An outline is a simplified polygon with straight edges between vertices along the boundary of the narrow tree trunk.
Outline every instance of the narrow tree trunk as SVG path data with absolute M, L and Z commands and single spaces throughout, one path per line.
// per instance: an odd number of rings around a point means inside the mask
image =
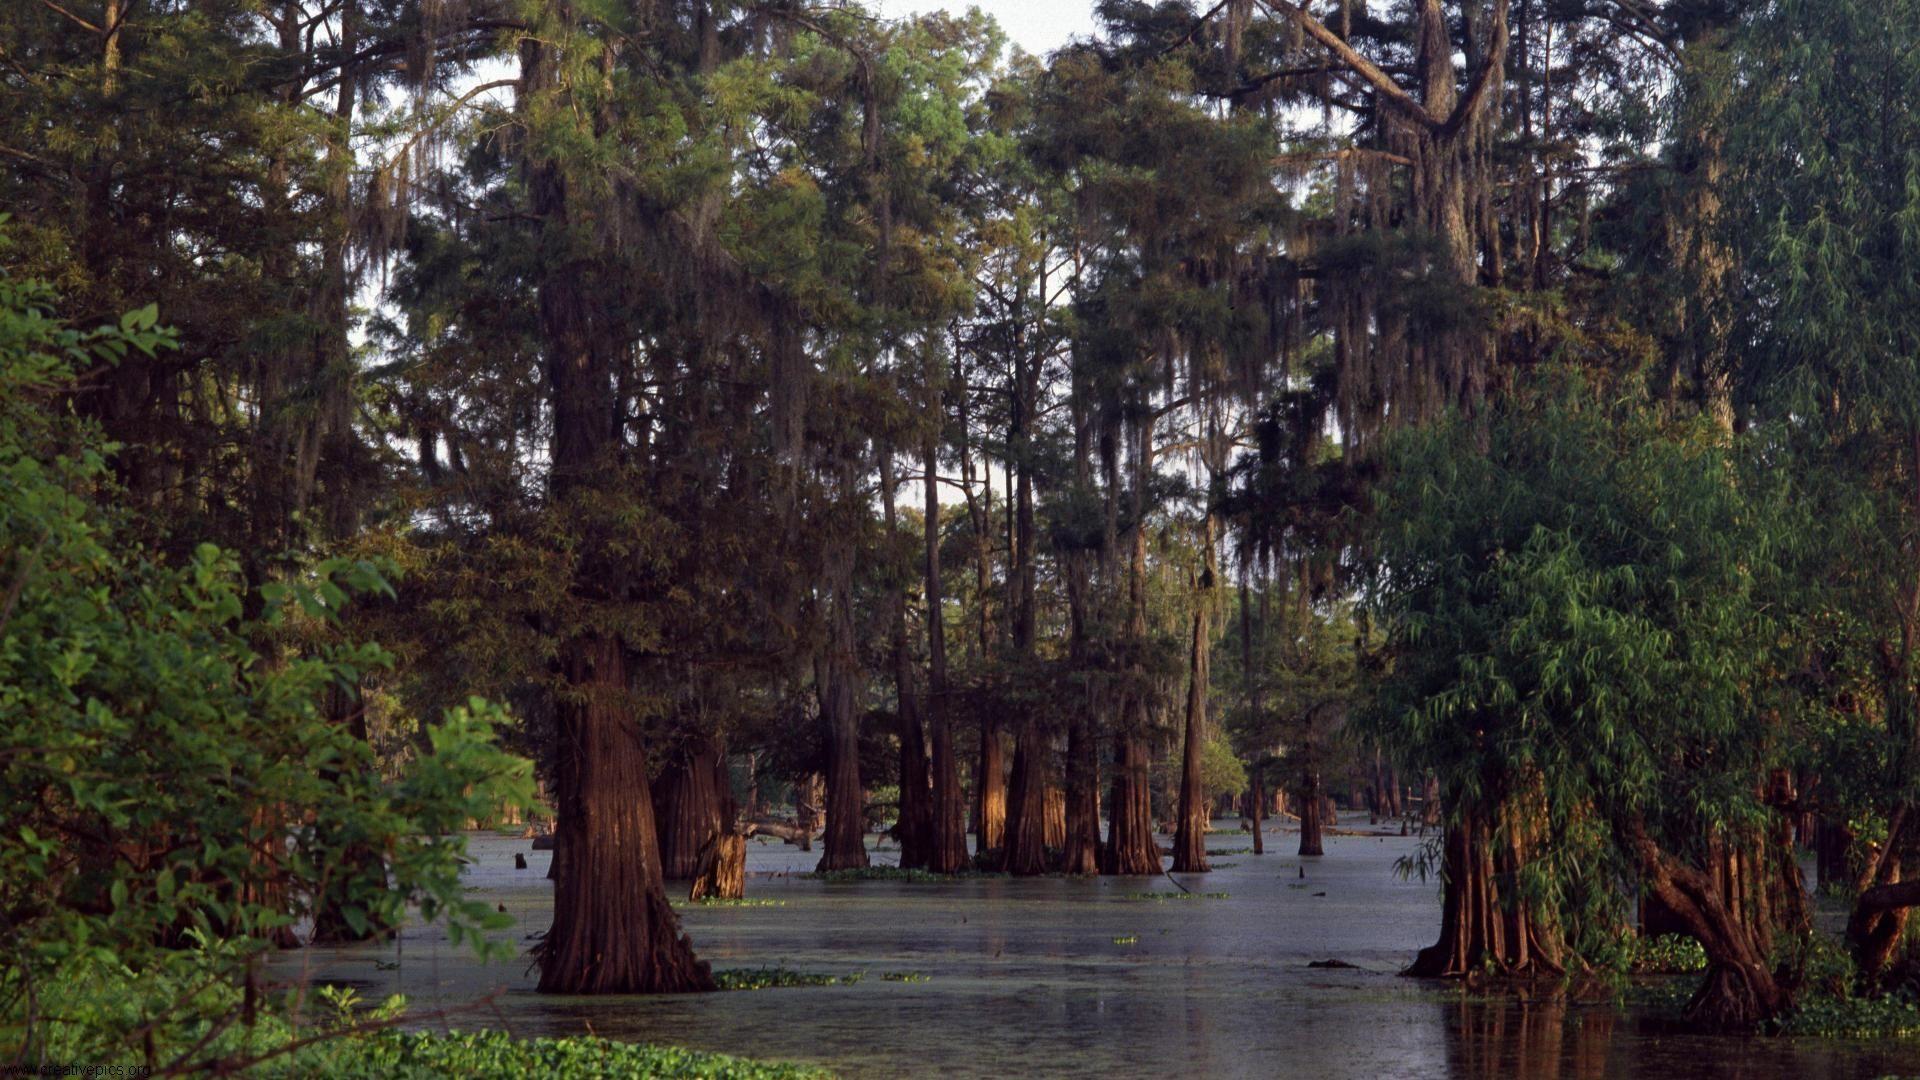
M 901 590 L 891 598 L 893 628 L 891 648 L 896 689 L 899 753 L 899 835 L 901 846 L 900 865 L 905 868 L 924 868 L 929 865 L 932 840 L 932 798 L 925 735 L 920 716 L 920 703 L 913 680 L 907 636 L 905 587 L 907 579 L 903 579 Z M 895 477 L 891 450 L 881 453 L 882 486 L 885 524 L 890 536 L 897 531 L 895 507 Z
M 990 711 L 982 715 L 980 726 L 980 749 L 975 780 L 977 820 L 976 848 L 979 855 L 990 862 L 1004 852 L 1006 844 L 1007 790 L 1005 755 L 998 724 Z
M 943 592 L 940 557 L 940 511 L 937 488 L 937 440 L 930 434 L 923 443 L 925 547 L 925 590 L 929 652 L 927 719 L 932 741 L 932 821 L 927 867 L 939 873 L 955 873 L 964 868 L 967 858 L 963 804 L 958 765 L 947 701 L 948 685 Z
M 1320 856 L 1324 854 L 1323 841 L 1323 816 L 1325 808 L 1325 800 L 1321 792 L 1321 779 L 1317 763 L 1312 760 L 1312 751 L 1308 750 L 1309 758 L 1302 772 L 1299 808 L 1300 840 L 1298 854 L 1302 856 Z
M 1260 768 L 1256 765 L 1250 780 L 1250 790 L 1248 796 L 1249 816 L 1251 821 L 1252 843 L 1252 854 L 1257 855 L 1264 855 L 1264 838 L 1263 813 L 1265 800 L 1263 783 Z
M 1202 767 L 1206 743 L 1211 641 L 1210 613 L 1215 571 L 1214 518 L 1210 512 L 1203 521 L 1203 565 L 1194 590 L 1189 676 L 1178 810 L 1178 826 L 1174 840 L 1173 871 L 1197 873 L 1209 871 L 1204 841 L 1210 823 L 1203 786 Z

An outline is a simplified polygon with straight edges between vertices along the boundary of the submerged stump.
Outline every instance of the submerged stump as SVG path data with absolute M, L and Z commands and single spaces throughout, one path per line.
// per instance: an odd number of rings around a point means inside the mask
M 704 899 L 727 899 L 736 900 L 744 898 L 744 869 L 746 854 L 746 838 L 738 833 L 715 834 L 701 849 L 699 856 L 699 868 L 690 888 L 689 899 L 696 901 Z

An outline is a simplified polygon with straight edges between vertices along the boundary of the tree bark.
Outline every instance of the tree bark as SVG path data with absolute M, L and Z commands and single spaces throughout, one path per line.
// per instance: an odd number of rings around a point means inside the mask
M 1204 840 L 1210 823 L 1203 786 L 1202 764 L 1207 737 L 1207 717 L 1211 645 L 1210 609 L 1214 579 L 1214 518 L 1210 512 L 1203 522 L 1204 562 L 1194 592 L 1188 687 L 1182 761 L 1182 775 L 1178 806 L 1178 826 L 1174 840 L 1173 871 L 1188 873 L 1209 872 Z
M 1001 869 L 1016 876 L 1032 876 L 1046 873 L 1050 869 L 1045 841 L 1048 746 L 1037 721 L 1028 716 L 1022 720 L 1015 751 L 1013 775 L 1010 785 L 1005 847 L 1001 861 Z
M 863 840 L 866 832 L 865 792 L 859 769 L 859 714 L 861 672 L 853 620 L 852 572 L 853 554 L 851 546 L 844 546 L 830 557 L 829 575 L 831 598 L 827 644 L 815 664 L 828 761 L 825 798 L 826 829 L 818 871 L 865 868 L 870 864 Z
M 737 833 L 729 831 L 711 836 L 700 854 L 700 868 L 690 887 L 689 899 L 696 901 L 706 899 L 743 899 L 746 849 L 746 837 Z
M 1326 804 L 1321 792 L 1321 779 L 1317 764 L 1312 757 L 1313 751 L 1308 749 L 1309 757 L 1302 772 L 1299 808 L 1300 840 L 1298 854 L 1302 856 L 1320 856 L 1324 854 L 1323 839 L 1323 816 Z
M 964 868 L 967 861 L 963 800 L 948 704 L 948 682 L 940 551 L 940 511 L 937 488 L 937 439 L 929 435 L 922 444 L 925 502 L 925 590 L 929 652 L 927 718 L 932 740 L 932 814 L 930 847 L 927 866 L 937 873 L 956 873 Z
M 1639 862 L 1644 886 L 1687 926 L 1691 934 L 1701 943 L 1710 964 L 1707 979 L 1688 1004 L 1687 1014 L 1693 1022 L 1713 1030 L 1750 1030 L 1782 1013 L 1790 1003 L 1789 996 L 1773 975 L 1767 956 L 1751 926 L 1735 916 L 1725 903 L 1722 886 L 1712 877 L 1658 848 L 1642 822 L 1634 821 L 1622 828 L 1623 840 Z
M 899 754 L 899 837 L 901 845 L 900 865 L 904 868 L 926 868 L 931 862 L 933 819 L 932 795 L 925 732 L 921 723 L 920 702 L 914 683 L 908 643 L 906 613 L 908 602 L 905 592 L 908 579 L 903 578 L 901 587 L 891 599 L 893 623 L 891 649 L 896 690 Z M 891 450 L 882 451 L 881 457 L 884 515 L 888 536 L 896 535 L 895 477 Z
M 1524 855 L 1517 825 L 1508 829 L 1508 843 L 1495 848 L 1493 817 L 1478 805 L 1462 804 L 1446 825 L 1442 871 L 1444 899 L 1440 940 L 1420 952 L 1406 974 L 1431 977 L 1462 977 L 1489 968 L 1504 974 L 1521 974 L 1537 969 L 1559 973 L 1561 969 L 1553 943 L 1545 938 L 1527 902 L 1511 889 L 1503 893 L 1501 883 L 1514 881 Z
M 717 778 L 724 761 L 710 738 L 700 734 L 675 753 L 659 777 L 654 792 L 654 811 L 659 834 L 659 848 L 663 876 L 666 880 L 685 881 L 694 879 L 700 872 L 702 852 L 723 829 L 722 797 Z
M 553 924 L 535 954 L 541 970 L 539 990 L 551 993 L 653 993 L 715 990 L 707 964 L 697 961 L 662 888 L 644 744 L 626 708 L 626 671 L 619 641 L 588 632 L 563 645 L 561 663 L 570 692 L 558 703 L 557 718 L 561 742 L 559 842 L 566 854 L 555 885 Z
M 1150 757 L 1145 736 L 1123 735 L 1120 739 L 1109 804 L 1110 821 L 1108 842 L 1101 856 L 1100 873 L 1110 875 L 1158 875 L 1162 870 L 1160 852 L 1154 837 L 1149 788 Z M 1135 722 L 1144 723 L 1145 717 L 1139 717 Z

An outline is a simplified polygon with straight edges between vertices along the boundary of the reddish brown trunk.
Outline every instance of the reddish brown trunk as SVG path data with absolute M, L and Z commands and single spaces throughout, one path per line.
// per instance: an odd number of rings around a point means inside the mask
M 1640 822 L 1630 822 L 1621 836 L 1640 864 L 1643 886 L 1682 921 L 1703 947 L 1709 962 L 1708 977 L 1688 1005 L 1688 1017 L 1699 1025 L 1718 1030 L 1750 1030 L 1780 1014 L 1791 1003 L 1784 989 L 1775 979 L 1759 934 L 1728 907 L 1721 882 L 1660 849 Z
M 1046 787 L 1045 798 L 1045 816 L 1044 843 L 1050 853 L 1059 853 L 1064 849 L 1066 833 L 1066 803 L 1064 790 L 1059 786 L 1049 782 Z
M 1525 855 L 1515 827 L 1508 830 L 1508 842 L 1495 848 L 1493 815 L 1477 806 L 1463 806 L 1446 827 L 1442 872 L 1443 914 L 1440 941 L 1420 952 L 1407 974 L 1432 977 L 1461 977 L 1489 968 L 1505 974 L 1521 974 L 1537 969 L 1559 973 L 1558 953 L 1543 933 L 1528 904 L 1510 889 L 1504 894 L 1500 884 L 1514 881 Z
M 1300 842 L 1298 854 L 1302 856 L 1320 856 L 1324 854 L 1323 843 L 1323 815 L 1325 811 L 1325 801 L 1320 788 L 1320 775 L 1316 766 L 1310 762 L 1304 771 L 1299 803 Z
M 708 966 L 696 959 L 663 890 L 646 766 L 646 749 L 625 705 L 626 675 L 618 641 L 589 633 L 565 644 L 560 660 L 570 693 L 557 703 L 560 744 L 560 841 L 566 852 L 555 886 L 553 924 L 535 953 L 541 970 L 540 991 L 556 993 L 647 993 L 715 990 Z
M 1099 805 L 1097 748 L 1087 719 L 1077 711 L 1069 722 L 1064 805 L 1064 824 L 1062 871 L 1069 874 L 1098 874 L 1100 845 L 1098 827 Z
M 1920 881 L 1904 881 L 1901 852 L 1907 821 L 1912 815 L 1903 807 L 1891 816 L 1886 841 L 1873 852 L 1855 885 L 1859 891 L 1846 928 L 1846 938 L 1862 978 L 1870 985 L 1878 984 L 1905 934 L 1911 907 L 1920 906 Z
M 1004 850 L 1006 838 L 1007 794 L 1005 757 L 998 724 L 990 714 L 981 719 L 980 750 L 975 779 L 976 850 L 979 855 L 991 859 Z
M 1145 736 L 1125 735 L 1120 738 L 1109 806 L 1110 820 L 1108 842 L 1101 855 L 1100 873 L 1111 875 L 1158 875 L 1162 869 L 1160 854 L 1155 838 L 1150 805 L 1149 780 L 1150 757 Z
M 1013 776 L 1010 784 L 1005 847 L 1000 868 L 1015 876 L 1031 876 L 1045 873 L 1050 869 L 1045 842 L 1048 746 L 1037 722 L 1026 720 L 1022 725 L 1015 752 Z
M 663 878 L 680 881 L 692 880 L 700 872 L 702 852 L 723 829 L 722 795 L 718 781 L 723 759 L 709 738 L 698 736 L 674 754 L 658 779 L 653 800 Z
M 940 513 L 938 491 L 936 440 L 930 437 L 923 442 L 925 549 L 925 592 L 929 646 L 927 720 L 932 742 L 932 780 L 931 835 L 927 864 L 934 872 L 951 873 L 964 869 L 967 858 L 962 792 L 947 699 L 947 666 L 940 556 Z
M 730 831 L 714 834 L 700 854 L 700 868 L 690 887 L 689 899 L 696 901 L 706 899 L 744 899 L 746 837 Z

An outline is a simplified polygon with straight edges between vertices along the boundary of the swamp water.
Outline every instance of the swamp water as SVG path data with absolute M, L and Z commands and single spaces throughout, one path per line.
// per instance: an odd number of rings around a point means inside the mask
M 749 842 L 747 895 L 779 906 L 676 906 L 700 956 L 716 969 L 784 967 L 798 972 L 865 976 L 855 983 L 666 997 L 555 997 L 537 994 L 525 959 L 481 965 L 437 928 L 410 925 L 396 942 L 285 953 L 275 967 L 281 978 L 348 983 L 370 1001 L 405 993 L 415 1014 L 493 1000 L 416 1026 L 504 1029 L 522 1037 L 585 1034 L 825 1065 L 843 1076 L 1351 1077 L 1602 1078 L 1634 1076 L 1765 1079 L 1920 1075 L 1920 1044 L 1719 1038 L 1669 1031 L 1653 1019 L 1605 1006 L 1471 998 L 1454 985 L 1400 978 L 1394 973 L 1437 934 L 1437 886 L 1395 877 L 1395 860 L 1418 850 L 1418 837 L 1329 834 L 1324 857 L 1296 858 L 1297 836 L 1270 828 L 1266 856 L 1252 856 L 1246 833 L 1210 835 L 1215 873 L 1180 877 L 1193 893 L 1227 893 L 1226 898 L 1141 899 L 1178 891 L 1167 877 L 831 883 L 802 877 L 819 856 L 777 842 Z M 530 853 L 527 840 L 476 832 L 469 837 L 471 895 L 512 913 L 517 926 L 500 936 L 524 950 L 551 919 L 548 853 Z M 894 862 L 897 848 L 874 849 L 875 865 Z M 1353 968 L 1310 968 L 1332 958 Z M 527 853 L 528 869 L 514 869 L 515 853 Z

